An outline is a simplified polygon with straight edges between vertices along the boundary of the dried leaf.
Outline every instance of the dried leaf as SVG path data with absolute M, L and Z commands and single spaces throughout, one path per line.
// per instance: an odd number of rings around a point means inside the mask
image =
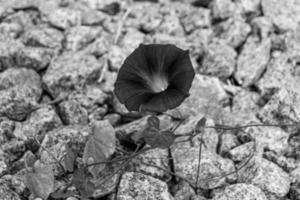
M 204 117 L 202 118 L 198 121 L 196 125 L 195 130 L 197 133 L 203 133 L 204 131 L 204 130 L 206 123 L 206 118 Z
M 147 123 L 149 127 L 156 127 L 154 128 L 159 129 L 160 122 L 158 118 L 155 116 L 154 115 L 150 116 L 147 120 Z
M 106 120 L 104 121 L 99 121 L 94 123 L 93 126 L 93 133 L 89 138 L 86 144 L 84 151 L 83 160 L 85 164 L 89 164 L 97 162 L 103 162 L 105 161 L 114 153 L 115 149 L 115 144 L 116 140 L 115 136 L 115 132 L 113 128 L 110 123 Z M 100 171 L 104 169 L 105 165 L 99 165 L 101 164 L 89 167 L 89 171 L 91 172 L 94 177 L 97 177 Z
M 35 197 L 39 197 L 43 199 L 47 199 L 49 195 L 53 192 L 54 188 L 54 176 L 53 171 L 51 166 L 43 165 L 38 161 L 34 164 L 33 171 L 34 172 L 27 172 L 25 175 L 25 185 L 28 187 Z
M 66 153 L 64 157 L 63 162 L 65 170 L 69 172 L 73 172 L 74 170 L 74 165 L 76 156 L 75 155 L 71 148 L 70 148 L 68 144 L 65 145 L 66 151 Z
M 143 133 L 143 137 L 146 143 L 152 147 L 157 148 L 168 148 L 172 145 L 175 140 L 176 136 L 170 131 L 168 130 L 164 131 L 160 131 L 154 128 L 150 127 L 146 129 L 145 130 Z

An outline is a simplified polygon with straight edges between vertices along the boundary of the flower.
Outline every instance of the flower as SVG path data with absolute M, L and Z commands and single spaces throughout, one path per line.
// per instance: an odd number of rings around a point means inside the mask
M 138 48 L 133 51 L 125 60 L 119 71 L 115 85 L 114 92 L 121 103 L 125 104 L 126 108 L 131 111 L 140 111 L 165 112 L 166 110 L 175 108 L 181 104 L 189 95 L 189 90 L 191 86 L 195 73 L 189 57 L 189 50 L 185 51 L 171 44 L 151 44 L 147 45 L 141 44 Z

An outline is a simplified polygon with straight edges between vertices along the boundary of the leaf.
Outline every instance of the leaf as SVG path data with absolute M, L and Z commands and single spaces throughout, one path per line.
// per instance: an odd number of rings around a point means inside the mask
M 57 191 L 52 193 L 51 192 L 51 197 L 55 199 L 67 199 L 67 198 L 72 196 L 76 196 L 76 193 L 72 191 L 67 191 L 65 192 L 61 191 Z
M 159 129 L 160 122 L 158 118 L 155 116 L 154 115 L 150 116 L 147 120 L 148 126 L 150 127 L 154 127 L 158 129 Z
M 204 117 L 202 118 L 198 121 L 196 125 L 195 130 L 197 133 L 203 133 L 204 131 L 204 130 L 206 123 L 206 118 Z
M 63 160 L 63 165 L 66 171 L 71 172 L 75 171 L 74 170 L 74 165 L 76 156 L 75 155 L 71 148 L 70 148 L 68 144 L 66 144 L 65 147 L 66 153 Z
M 157 139 L 159 135 L 159 130 L 157 128 L 153 127 L 148 127 L 142 132 L 142 136 L 145 142 L 152 147 L 155 147 L 157 140 Z
M 74 173 L 72 182 L 83 197 L 87 198 L 91 196 L 95 190 L 95 185 L 86 177 L 88 176 L 84 169 L 76 169 Z
M 25 175 L 25 184 L 33 194 L 35 197 L 39 197 L 43 199 L 47 199 L 50 194 L 54 191 L 54 176 L 53 171 L 51 166 L 43 165 L 38 161 L 34 164 L 33 171 L 34 172 L 27 172 Z
M 172 145 L 175 140 L 176 137 L 170 130 L 160 131 L 156 129 L 152 128 L 147 128 L 149 129 L 145 129 L 143 136 L 146 143 L 152 147 L 157 148 L 168 148 Z
M 83 161 L 85 164 L 89 164 L 97 162 L 103 162 L 105 161 L 114 153 L 115 149 L 115 144 L 116 140 L 115 136 L 115 132 L 113 128 L 110 123 L 106 120 L 104 121 L 99 121 L 94 123 L 92 129 L 92 134 L 89 138 L 86 144 L 84 151 L 83 157 Z M 103 170 L 105 166 L 106 165 L 102 165 L 98 165 L 92 166 L 88 168 L 89 170 L 95 178 L 98 176 L 99 172 Z

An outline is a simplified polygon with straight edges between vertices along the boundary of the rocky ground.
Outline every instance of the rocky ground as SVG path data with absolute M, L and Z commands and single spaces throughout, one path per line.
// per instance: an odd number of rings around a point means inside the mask
M 300 123 L 300 0 L 184 0 L 180 1 L 162 0 L 141 1 L 85 0 L 0 0 L 0 183 L 0 200 L 36 199 L 24 182 L 26 159 L 32 157 L 53 167 L 55 178 L 55 189 L 65 188 L 69 181 L 59 179 L 55 159 L 59 160 L 64 156 L 66 142 L 79 151 L 79 157 L 76 162 L 80 163 L 87 136 L 92 133 L 89 124 L 96 121 L 107 120 L 115 128 L 116 133 L 129 134 L 144 127 L 147 118 L 126 122 L 120 114 L 128 112 L 112 94 L 113 86 L 118 71 L 124 59 L 141 43 L 171 43 L 189 51 L 197 73 L 190 91 L 191 95 L 178 109 L 187 118 L 174 134 L 183 134 L 192 131 L 199 119 L 205 116 L 210 127 L 219 124 L 233 126 L 254 123 L 283 124 Z M 206 200 L 300 200 L 300 128 L 291 127 L 255 126 L 242 129 L 206 129 L 202 135 L 204 143 L 201 155 L 201 166 L 198 174 L 199 137 L 172 145 L 169 149 L 154 149 L 132 160 L 128 169 L 118 174 L 111 182 L 92 191 L 93 199 Z M 175 122 L 168 117 L 160 116 L 162 127 L 172 126 Z M 64 198 L 71 200 L 80 199 L 76 196 Z M 172 174 L 151 165 L 170 170 Z M 37 144 L 33 138 L 39 138 L 41 145 Z M 192 187 L 187 180 L 198 185 Z M 70 187 L 76 195 L 77 189 Z M 73 178 L 71 172 L 67 178 Z M 179 179 L 174 173 L 184 178 Z

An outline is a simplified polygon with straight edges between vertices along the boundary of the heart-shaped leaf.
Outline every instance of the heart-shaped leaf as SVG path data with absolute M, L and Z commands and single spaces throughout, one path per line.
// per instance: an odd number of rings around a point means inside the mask
M 87 178 L 88 174 L 83 170 L 85 169 L 78 169 L 74 172 L 72 182 L 75 186 L 76 188 L 84 198 L 88 198 L 88 197 L 92 196 L 92 195 L 95 190 L 95 185 Z
M 93 132 L 91 136 L 89 138 L 86 144 L 84 151 L 83 160 L 85 164 L 89 164 L 97 162 L 103 162 L 105 161 L 114 153 L 115 149 L 115 143 L 116 141 L 114 128 L 111 125 L 107 120 L 103 121 L 98 121 L 94 123 L 92 128 Z M 89 167 L 89 170 L 95 178 L 98 176 L 99 172 L 103 170 L 105 166 L 104 164 L 98 164 L 100 165 L 96 165 Z
M 25 184 L 29 189 L 35 197 L 39 197 L 43 199 L 47 199 L 49 195 L 53 192 L 54 188 L 54 176 L 53 171 L 51 166 L 43 165 L 38 161 L 34 163 L 33 172 L 27 172 L 25 175 Z

